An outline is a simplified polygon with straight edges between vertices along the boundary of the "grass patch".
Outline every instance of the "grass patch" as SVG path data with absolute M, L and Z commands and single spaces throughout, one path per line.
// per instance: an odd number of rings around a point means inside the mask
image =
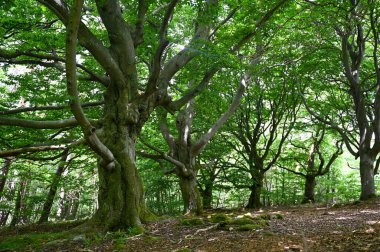
M 16 250 L 37 249 L 41 249 L 45 245 L 53 241 L 62 242 L 67 242 L 67 239 L 70 239 L 70 236 L 68 234 L 60 232 L 61 233 L 46 233 L 37 233 L 25 234 L 14 236 L 10 236 L 0 240 L 0 250 Z

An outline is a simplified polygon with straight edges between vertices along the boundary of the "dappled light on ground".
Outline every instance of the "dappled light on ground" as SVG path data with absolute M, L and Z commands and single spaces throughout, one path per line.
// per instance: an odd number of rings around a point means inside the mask
M 208 251 L 317 251 L 377 251 L 380 247 L 380 200 L 370 203 L 353 204 L 337 207 L 316 207 L 311 205 L 307 207 L 287 207 L 272 209 L 262 209 L 258 211 L 234 210 L 225 210 L 209 211 L 200 217 L 182 217 L 178 218 L 170 217 L 149 223 L 145 227 L 147 231 L 143 234 L 134 234 L 130 232 L 109 232 L 105 235 L 97 234 L 75 234 L 69 238 L 60 233 L 50 233 L 48 237 L 46 233 L 38 234 L 38 228 L 25 230 L 21 238 L 25 241 L 30 232 L 40 241 L 38 248 L 42 251 L 179 251 L 197 252 Z M 9 236 L 2 231 L 0 249 L 10 239 L 17 243 L 17 237 L 14 232 Z M 28 248 L 24 247 L 21 251 Z

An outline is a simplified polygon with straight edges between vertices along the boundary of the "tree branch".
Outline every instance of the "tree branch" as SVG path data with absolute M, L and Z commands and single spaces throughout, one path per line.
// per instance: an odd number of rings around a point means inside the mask
M 50 110 L 61 110 L 67 108 L 69 108 L 68 105 L 52 105 L 50 106 L 41 106 L 29 107 L 25 107 L 13 109 L 8 110 L 0 111 L 0 115 L 4 115 L 15 114 L 20 113 L 33 111 Z M 104 101 L 96 101 L 98 102 L 94 102 L 82 103 L 81 106 L 82 108 L 99 106 L 104 104 Z
M 96 134 L 96 129 L 91 124 L 85 115 L 80 104 L 77 86 L 76 67 L 76 44 L 81 15 L 80 15 L 84 0 L 75 0 L 70 12 L 70 18 L 67 25 L 66 36 L 66 65 L 67 85 L 67 89 L 70 101 L 70 106 L 71 110 L 82 129 L 82 130 L 87 141 L 91 148 L 101 157 L 105 167 L 108 169 L 113 169 L 115 165 L 114 157 L 112 153 L 98 138 Z
M 249 76 L 248 75 L 244 75 L 241 80 L 236 94 L 234 99 L 230 105 L 228 109 L 217 121 L 208 131 L 208 132 L 201 137 L 197 142 L 192 145 L 191 149 L 191 153 L 195 156 L 199 154 L 205 147 L 209 141 L 215 134 L 222 125 L 231 117 L 238 107 L 240 103 L 240 101 L 246 89 L 246 82 L 249 78 Z

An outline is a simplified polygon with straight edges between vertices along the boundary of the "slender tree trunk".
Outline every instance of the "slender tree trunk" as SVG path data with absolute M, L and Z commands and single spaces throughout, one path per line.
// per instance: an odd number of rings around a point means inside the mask
M 66 219 L 71 220 L 75 220 L 78 212 L 79 206 L 80 201 L 79 200 L 80 195 L 79 192 L 75 192 L 74 194 L 75 196 L 72 200 L 71 208 L 69 212 L 68 218 Z
M 183 208 L 183 213 L 186 214 L 194 214 L 198 215 L 202 213 L 203 208 L 202 205 L 202 201 L 199 190 L 198 189 L 195 176 L 179 176 L 179 183 L 181 191 L 183 202 L 184 210 Z
M 0 181 L 0 200 L 2 196 L 3 194 L 4 189 L 6 182 L 8 173 L 12 162 L 12 158 L 5 158 L 3 164 L 1 172 Z
M 206 182 L 205 189 L 201 191 L 203 203 L 203 208 L 208 209 L 212 209 L 212 203 L 213 197 L 212 199 L 213 189 L 213 184 L 211 183 L 207 183 Z
M 1 211 L 0 220 L 0 227 L 3 226 L 5 226 L 7 222 L 8 218 L 10 214 L 10 212 L 8 211 Z
M 38 223 L 43 223 L 48 221 L 48 217 L 49 217 L 56 193 L 61 179 L 62 173 L 63 173 L 65 169 L 66 163 L 65 164 L 68 155 L 68 151 L 66 151 L 63 156 L 62 155 L 61 161 L 57 169 L 50 187 L 48 195 L 43 207 L 42 213 Z
M 311 175 L 305 177 L 305 184 L 304 193 L 304 197 L 302 201 L 302 204 L 309 203 L 314 203 L 315 201 L 315 189 L 316 183 L 315 176 Z
M 366 200 L 372 198 L 376 196 L 375 184 L 374 175 L 374 159 L 369 155 L 365 153 L 361 153 L 360 158 L 360 165 L 361 187 L 361 191 L 360 200 Z
M 21 179 L 19 187 L 17 194 L 14 211 L 10 225 L 13 226 L 15 226 L 19 223 L 20 219 L 22 204 L 24 199 L 23 198 L 26 185 L 26 181 L 23 179 Z

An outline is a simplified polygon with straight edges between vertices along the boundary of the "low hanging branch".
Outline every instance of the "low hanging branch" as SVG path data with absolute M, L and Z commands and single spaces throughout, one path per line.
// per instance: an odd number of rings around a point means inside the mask
M 77 85 L 76 64 L 76 45 L 81 16 L 81 11 L 84 0 L 76 0 L 71 8 L 69 21 L 67 25 L 66 38 L 66 67 L 67 85 L 67 89 L 70 99 L 70 108 L 82 130 L 87 141 L 90 146 L 102 159 L 107 169 L 113 169 L 115 165 L 114 157 L 112 153 L 99 139 L 96 134 L 96 128 L 92 126 L 90 122 L 85 115 L 80 103 Z
M 5 115 L 21 113 L 26 112 L 34 111 L 51 110 L 61 110 L 67 108 L 67 105 L 55 105 L 57 106 L 52 105 L 50 106 L 41 106 L 29 107 L 25 107 L 0 111 L 0 115 Z M 93 107 L 101 105 L 105 104 L 104 103 L 104 101 L 96 101 L 98 102 L 94 102 L 82 103 L 81 105 L 83 108 L 88 107 Z
M 75 126 L 79 125 L 78 124 L 77 120 L 74 118 L 65 119 L 61 120 L 47 121 L 39 121 L 23 119 L 6 117 L 0 117 L 0 126 L 18 126 L 27 128 L 42 129 L 58 129 L 70 127 Z
M 54 144 L 49 143 L 49 144 L 44 143 L 31 146 L 26 146 L 18 148 L 6 150 L 4 151 L 0 151 L 0 158 L 11 157 L 17 156 L 21 154 L 33 153 L 40 152 L 58 150 L 63 150 L 67 148 L 75 145 L 79 145 L 84 143 L 84 142 L 83 138 L 79 140 L 60 143 Z

